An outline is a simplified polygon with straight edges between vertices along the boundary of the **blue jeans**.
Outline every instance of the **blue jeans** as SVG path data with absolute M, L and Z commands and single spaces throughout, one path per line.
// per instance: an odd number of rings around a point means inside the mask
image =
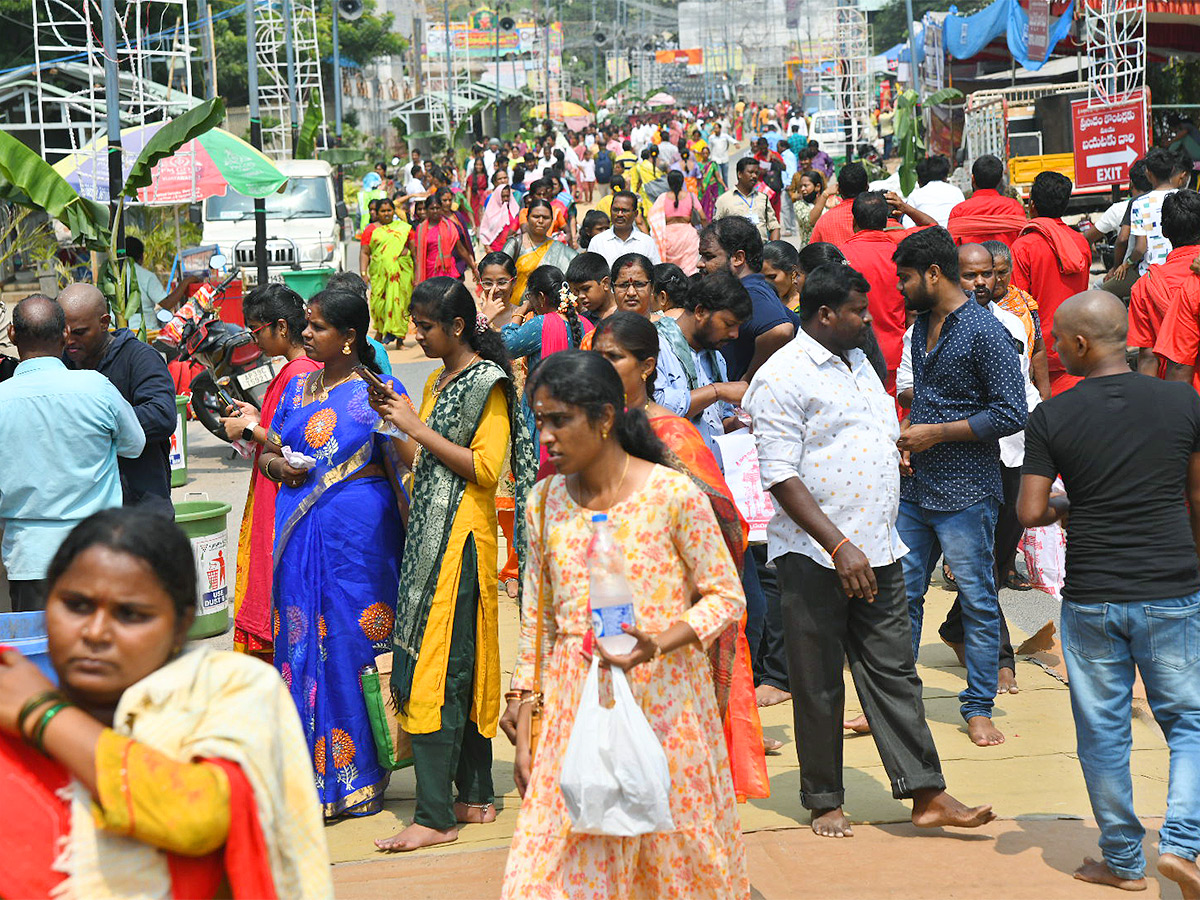
M 965 720 L 978 716 L 991 717 L 998 682 L 999 608 L 994 576 L 993 547 L 999 502 L 989 497 L 961 510 L 947 512 L 926 509 L 910 501 L 900 501 L 897 528 L 901 539 L 909 549 L 902 563 L 911 621 L 914 659 L 918 657 L 923 621 L 923 605 L 932 572 L 940 553 L 949 565 L 958 584 L 964 629 L 967 687 L 959 694 L 961 714 Z
M 1144 831 L 1134 811 L 1130 768 L 1132 697 L 1135 670 L 1140 671 L 1153 714 L 1166 738 L 1170 754 L 1167 812 L 1160 833 L 1159 851 L 1193 861 L 1200 850 L 1200 592 L 1179 598 L 1121 603 L 1063 603 L 1061 632 L 1077 738 L 1077 752 L 1100 833 L 1099 844 L 1108 867 L 1121 878 L 1142 878 L 1145 866 L 1142 842 Z

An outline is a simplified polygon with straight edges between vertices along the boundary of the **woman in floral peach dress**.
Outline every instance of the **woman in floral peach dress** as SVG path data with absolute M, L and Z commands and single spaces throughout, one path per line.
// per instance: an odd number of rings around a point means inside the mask
M 506 868 L 502 897 L 517 900 L 537 898 L 739 898 L 749 896 L 744 847 L 705 646 L 742 615 L 745 601 L 737 574 L 708 500 L 688 477 L 659 464 L 663 449 L 641 410 L 625 410 L 622 384 L 612 365 L 597 354 L 566 350 L 547 359 L 536 373 L 532 396 L 542 441 L 559 473 L 531 491 L 527 516 L 530 539 L 519 655 L 511 686 L 528 699 L 533 682 L 539 585 L 542 581 L 544 726 L 535 760 L 530 758 L 530 703 L 519 706 L 515 778 L 524 798 Z M 629 837 L 574 834 L 557 781 L 589 665 L 584 642 L 590 630 L 586 557 L 592 511 L 606 511 L 617 542 L 627 550 L 626 575 L 636 601 L 635 649 L 626 656 L 610 656 L 596 646 L 605 661 L 626 671 L 634 695 L 663 746 L 669 764 L 674 831 Z

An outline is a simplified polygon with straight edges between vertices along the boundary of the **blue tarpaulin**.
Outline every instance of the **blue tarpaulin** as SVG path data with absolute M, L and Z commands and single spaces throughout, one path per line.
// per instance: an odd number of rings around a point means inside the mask
M 1051 22 L 1046 57 L 1031 60 L 1028 53 L 1028 15 L 1016 0 L 996 0 L 990 6 L 969 16 L 947 15 L 943 27 L 944 45 L 948 53 L 956 59 L 967 59 L 976 55 L 991 42 L 1002 35 L 1006 35 L 1007 45 L 1014 59 L 1027 70 L 1036 71 L 1046 62 L 1053 48 L 1070 33 L 1074 3 L 1072 2 L 1058 19 Z

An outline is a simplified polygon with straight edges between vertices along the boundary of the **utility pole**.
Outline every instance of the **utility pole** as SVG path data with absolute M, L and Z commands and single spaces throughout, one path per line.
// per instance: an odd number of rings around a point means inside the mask
M 300 125 L 299 118 L 299 107 L 296 76 L 296 65 L 294 43 L 294 30 L 292 0 L 282 0 L 281 6 L 285 38 L 285 48 L 289 106 L 290 114 L 291 150 L 294 158 L 297 149 L 298 133 Z
M 500 72 L 500 5 L 498 4 L 494 14 L 495 38 L 495 103 L 494 124 L 497 138 L 503 133 L 501 119 Z
M 551 119 L 550 105 L 551 101 L 550 80 L 550 24 L 551 18 L 550 5 L 548 1 L 543 4 L 545 23 L 543 54 L 544 60 L 545 95 L 545 105 L 546 119 Z
M 216 95 L 216 80 L 213 33 L 210 7 L 207 0 L 197 0 L 198 25 L 201 30 L 201 43 L 202 69 L 204 84 L 204 96 L 206 100 L 213 99 Z
M 259 85 L 256 52 L 256 0 L 246 0 L 246 23 L 251 145 L 261 152 L 263 144 L 259 100 Z M 254 211 L 255 235 L 254 241 L 257 276 L 257 284 L 264 285 L 269 281 L 266 244 L 267 240 L 266 229 L 265 198 L 254 198 Z M 106 0 L 111 4 L 113 0 Z

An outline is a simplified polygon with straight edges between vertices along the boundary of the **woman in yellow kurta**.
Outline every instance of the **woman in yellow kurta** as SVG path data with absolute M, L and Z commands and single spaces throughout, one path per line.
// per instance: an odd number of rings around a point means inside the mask
M 491 775 L 491 743 L 499 717 L 500 681 L 498 628 L 496 487 L 512 437 L 511 462 L 519 498 L 523 498 L 536 467 L 515 396 L 508 359 L 499 336 L 478 319 L 473 298 L 460 281 L 439 276 L 420 283 L 414 292 L 412 308 L 418 342 L 428 357 L 441 358 L 444 365 L 429 378 L 419 414 L 395 392 L 376 395 L 371 405 L 406 435 L 413 485 L 406 549 L 402 564 L 395 625 L 392 683 L 402 727 L 411 735 L 417 788 L 417 807 L 413 823 L 395 836 L 376 842 L 382 850 L 406 850 L 456 840 L 458 823 L 493 821 L 496 815 Z M 458 798 L 451 797 L 451 783 L 457 784 Z
M 523 693 L 518 717 L 515 780 L 523 796 L 501 894 L 509 900 L 679 897 L 695 900 L 749 897 L 745 856 L 724 738 L 705 647 L 741 617 L 745 603 L 737 572 L 707 497 L 685 475 L 661 465 L 664 449 L 640 409 L 626 409 L 622 382 L 613 367 L 598 354 L 566 350 L 548 357 L 533 376 L 533 402 L 542 441 L 560 473 L 535 487 L 526 516 L 530 539 L 519 653 L 511 687 Z M 671 778 L 670 807 L 675 830 L 628 838 L 574 833 L 559 786 L 560 769 L 590 664 L 585 657 L 591 626 L 586 558 L 593 512 L 606 512 L 616 541 L 628 561 L 624 571 L 634 597 L 636 626 L 628 630 L 638 643 L 628 655 L 614 657 L 595 647 L 608 663 L 626 671 L 632 692 L 665 750 Z M 544 725 L 535 759 L 530 756 L 530 704 L 535 657 L 540 651 L 543 661 Z M 536 645 L 540 583 L 543 641 Z
M 549 235 L 555 211 L 550 202 L 543 199 L 532 199 L 526 209 L 527 216 L 523 227 L 506 242 L 504 250 L 515 262 L 517 270 L 512 296 L 523 298 L 528 277 L 537 268 L 543 265 L 553 265 L 565 271 L 569 263 L 578 253 L 561 241 L 553 240 Z

